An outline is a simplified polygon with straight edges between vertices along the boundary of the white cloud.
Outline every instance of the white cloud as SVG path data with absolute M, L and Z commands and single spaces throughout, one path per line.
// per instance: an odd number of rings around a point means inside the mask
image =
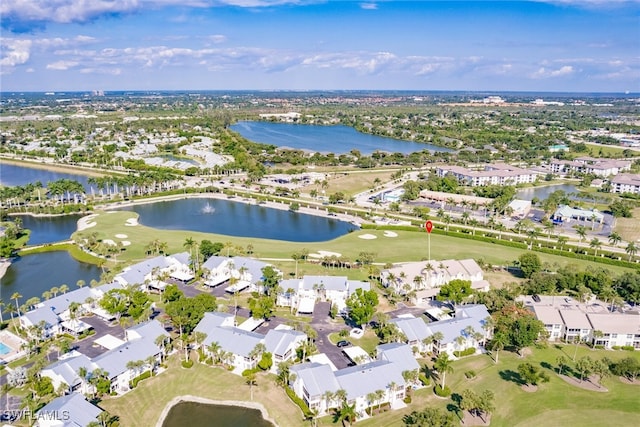
M 377 4 L 375 3 L 360 3 L 360 7 L 363 9 L 368 10 L 377 10 L 378 8 Z
M 227 41 L 227 37 L 223 35 L 218 35 L 220 34 L 216 35 L 211 35 L 207 37 L 208 38 L 206 39 L 215 44 L 219 44 L 223 43 Z
M 119 68 L 82 68 L 81 70 L 80 68 L 80 73 L 85 74 L 99 74 L 116 75 L 120 75 L 123 71 Z
M 67 70 L 74 67 L 78 65 L 78 62 L 74 61 L 58 61 L 47 65 L 46 68 L 52 70 L 58 70 L 62 71 Z
M 548 69 L 544 67 L 540 67 L 537 71 L 531 74 L 530 77 L 537 79 L 558 77 L 565 76 L 569 75 L 574 73 L 575 71 L 574 67 L 569 65 L 565 65 L 557 69 Z
M 0 4 L 0 13 L 5 21 L 32 22 L 52 22 L 61 23 L 86 22 L 105 15 L 121 14 L 139 12 L 146 8 L 159 8 L 171 6 L 202 8 L 221 6 L 230 6 L 254 8 L 259 8 L 290 4 L 295 5 L 304 5 L 318 2 L 320 0 L 3 0 Z M 173 19 L 180 19 L 179 15 Z
M 4 74 L 12 71 L 13 67 L 26 63 L 30 57 L 30 52 L 32 44 L 32 40 L 8 39 L 2 38 L 0 41 L 1 52 L 0 61 L 0 67 L 3 68 L 2 73 Z

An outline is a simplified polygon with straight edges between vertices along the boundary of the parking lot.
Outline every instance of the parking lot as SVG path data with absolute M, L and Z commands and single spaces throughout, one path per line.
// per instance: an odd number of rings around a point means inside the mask
M 82 321 L 92 326 L 95 332 L 95 334 L 75 343 L 75 350 L 76 350 L 90 358 L 96 357 L 106 352 L 107 349 L 99 345 L 93 343 L 98 339 L 108 334 L 124 341 L 124 332 L 121 326 L 114 322 L 110 323 L 97 316 L 83 317 Z

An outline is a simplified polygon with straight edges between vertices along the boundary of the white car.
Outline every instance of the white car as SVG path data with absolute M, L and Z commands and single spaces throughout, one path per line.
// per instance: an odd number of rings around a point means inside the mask
M 364 332 L 362 329 L 358 328 L 352 328 L 350 332 L 350 337 L 358 339 L 362 337 L 364 333 Z

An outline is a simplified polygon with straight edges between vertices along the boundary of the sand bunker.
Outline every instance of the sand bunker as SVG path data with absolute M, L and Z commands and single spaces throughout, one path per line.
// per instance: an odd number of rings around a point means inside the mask
M 109 239 L 105 239 L 101 242 L 108 245 L 110 245 L 115 246 L 116 244 L 113 240 Z
M 126 239 L 128 236 L 125 234 L 116 234 L 115 237 L 119 239 Z
M 123 246 L 130 246 L 131 244 L 131 242 L 126 240 L 124 240 L 121 242 Z
M 93 214 L 80 218 L 77 223 L 77 227 L 78 231 L 82 231 L 89 228 L 93 227 L 98 224 L 92 220 L 98 216 L 97 214 Z
M 135 226 L 139 225 L 138 220 L 137 218 L 130 218 L 126 220 L 125 226 Z
M 369 240 L 376 239 L 377 237 L 377 236 L 370 234 L 365 234 L 358 236 L 361 239 Z
M 384 235 L 385 237 L 389 237 L 394 238 L 392 237 L 396 237 L 399 235 L 395 232 L 391 231 L 384 231 Z
M 311 253 L 310 252 L 309 257 L 314 258 L 320 258 L 329 257 L 333 256 L 340 257 L 342 254 L 335 252 L 325 251 L 321 250 L 316 253 Z

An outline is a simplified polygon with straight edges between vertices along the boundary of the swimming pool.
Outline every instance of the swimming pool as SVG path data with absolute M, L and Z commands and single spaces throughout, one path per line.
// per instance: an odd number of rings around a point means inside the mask
M 4 355 L 9 353 L 13 350 L 11 348 L 4 344 L 5 343 L 0 342 L 0 355 Z

